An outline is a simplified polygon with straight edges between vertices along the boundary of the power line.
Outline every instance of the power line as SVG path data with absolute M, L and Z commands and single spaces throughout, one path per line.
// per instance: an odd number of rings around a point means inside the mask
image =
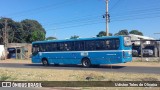
M 59 28 L 51 29 L 46 30 L 48 31 L 57 29 L 61 30 L 59 29 L 64 29 L 77 27 L 86 26 L 95 24 L 106 23 L 104 22 L 95 22 L 93 23 L 88 23 L 79 25 L 69 26 Z
M 99 16 L 91 18 L 87 18 L 75 19 L 76 20 L 72 19 L 74 20 L 69 20 L 67 21 L 54 23 L 50 23 L 44 26 L 53 25 L 59 25 L 68 24 L 75 23 L 73 24 L 78 23 L 84 23 L 88 22 L 97 21 L 101 19 L 103 19 Z
M 110 22 L 121 21 L 134 20 L 140 19 L 144 19 L 155 18 L 159 18 L 160 16 L 160 15 L 158 16 L 146 17 L 144 17 L 132 18 L 121 19 L 117 20 L 119 19 L 115 20 L 114 20 Z
M 42 10 L 48 11 L 44 9 L 48 9 L 51 8 L 53 9 L 57 8 L 61 6 L 62 7 L 61 5 L 67 4 L 74 1 L 69 0 L 71 1 L 69 1 L 67 0 L 67 1 L 54 4 L 49 5 L 36 8 L 22 11 L 9 14 L 5 15 L 8 16 L 10 16 L 11 15 L 15 17 L 15 16 L 19 16 L 23 15 L 24 16 L 23 14 L 29 13 L 35 13 L 36 11 L 36 15 L 38 11 L 39 12 Z M 44 14 L 44 11 L 43 12 Z M 32 14 L 30 14 L 30 15 L 31 15 Z
M 148 12 L 146 13 L 155 12 L 159 12 L 160 10 L 160 8 L 153 8 L 151 9 L 146 9 L 134 10 L 123 12 L 119 12 L 118 11 L 118 15 L 117 14 L 117 13 L 112 13 L 112 15 L 117 15 L 115 16 L 123 15 L 126 15 L 126 13 L 135 14 L 140 13 L 144 13 Z M 154 11 L 153 12 L 153 10 L 154 10 Z
M 128 14 L 116 16 L 112 18 L 111 16 L 112 21 L 113 19 L 122 18 L 123 18 L 127 16 L 127 17 L 131 17 L 134 18 L 132 17 L 143 16 L 143 17 L 146 16 L 156 15 L 160 14 L 160 12 L 152 12 L 154 13 L 150 12 L 148 13 L 140 13 Z
M 151 6 L 147 7 L 143 7 L 144 8 L 148 8 L 146 9 L 142 9 L 142 7 L 141 8 L 137 8 L 135 7 L 131 9 L 125 8 L 127 9 L 122 9 L 118 8 L 120 9 L 118 10 L 122 12 L 118 12 L 119 13 L 129 12 L 133 12 L 144 11 L 148 11 L 153 10 L 160 9 L 160 8 L 157 7 L 153 7 L 158 5 L 156 4 L 151 4 L 153 3 L 149 4 Z M 116 14 L 118 13 L 117 12 L 111 12 L 111 14 Z M 120 0 L 123 1 L 125 0 Z M 136 10 L 133 10 L 134 9 Z
M 110 9 L 111 12 L 113 8 L 114 9 L 117 5 L 118 7 L 118 4 L 121 3 L 119 2 L 123 0 L 117 0 L 117 1 Z

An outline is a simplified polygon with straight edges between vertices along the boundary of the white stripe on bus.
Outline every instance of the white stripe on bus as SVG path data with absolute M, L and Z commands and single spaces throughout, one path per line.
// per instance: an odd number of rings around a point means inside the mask
M 52 52 L 38 52 L 41 53 L 76 53 L 89 52 L 118 52 L 129 51 L 133 51 L 131 50 L 102 50 L 100 51 L 64 51 Z

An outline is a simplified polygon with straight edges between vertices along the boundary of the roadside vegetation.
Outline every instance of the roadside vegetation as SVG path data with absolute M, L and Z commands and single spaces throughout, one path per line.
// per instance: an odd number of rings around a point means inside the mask
M 93 71 L 79 70 L 66 70 L 48 69 L 34 69 L 16 68 L 0 68 L 0 81 L 18 81 L 16 80 L 21 81 L 160 81 L 160 75 L 155 74 L 151 74 L 135 73 L 128 73 L 110 72 Z

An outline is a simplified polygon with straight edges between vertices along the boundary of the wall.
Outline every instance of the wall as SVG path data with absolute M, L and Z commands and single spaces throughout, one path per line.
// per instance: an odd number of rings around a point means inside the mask
M 5 58 L 5 52 L 4 45 L 0 45 L 0 60 L 4 60 Z

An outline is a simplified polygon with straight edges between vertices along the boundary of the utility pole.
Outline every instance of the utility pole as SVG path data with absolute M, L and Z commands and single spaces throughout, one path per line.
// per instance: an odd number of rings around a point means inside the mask
M 159 56 L 158 54 L 159 58 L 159 62 L 160 60 L 160 42 L 158 42 L 158 46 Z M 153 33 L 156 34 L 160 34 L 160 33 Z
M 3 36 L 3 41 L 5 49 L 5 56 L 6 54 L 5 58 L 6 60 L 7 53 L 8 41 L 8 22 L 7 18 L 4 18 L 4 23 Z
M 8 27 L 7 29 L 8 25 L 7 19 L 3 19 L 5 20 L 4 23 L 4 28 L 3 35 L 4 41 L 3 39 L 5 47 L 9 46 L 8 45 Z
M 109 0 L 106 0 L 106 36 L 109 36 L 109 24 L 108 26 L 109 22 L 109 17 L 108 8 L 108 4 Z

